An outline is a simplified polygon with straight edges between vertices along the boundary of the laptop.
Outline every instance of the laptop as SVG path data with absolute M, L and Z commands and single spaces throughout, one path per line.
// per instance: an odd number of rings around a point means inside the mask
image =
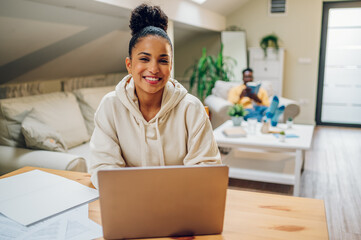
M 228 180 L 228 167 L 224 165 L 217 165 L 213 166 L 173 166 L 140 168 L 136 167 L 111 170 L 102 170 L 98 172 L 98 176 L 101 214 L 104 238 L 109 239 L 158 237 L 169 237 L 216 234 L 222 233 Z

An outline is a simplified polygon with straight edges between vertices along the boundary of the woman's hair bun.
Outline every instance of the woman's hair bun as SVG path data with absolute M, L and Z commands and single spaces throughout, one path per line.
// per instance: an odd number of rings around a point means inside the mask
M 158 27 L 166 31 L 168 26 L 168 19 L 167 15 L 163 12 L 159 6 L 152 6 L 145 4 L 141 4 L 132 11 L 130 20 L 130 24 L 129 26 L 132 32 L 132 37 L 144 28 L 150 26 Z

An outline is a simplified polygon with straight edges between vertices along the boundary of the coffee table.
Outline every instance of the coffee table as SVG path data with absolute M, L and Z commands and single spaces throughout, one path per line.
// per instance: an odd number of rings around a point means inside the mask
M 256 133 L 247 135 L 246 137 L 239 137 L 237 138 L 227 137 L 223 134 L 223 130 L 233 126 L 232 121 L 229 120 L 214 130 L 214 136 L 219 147 L 231 147 L 232 151 L 223 159 L 223 163 L 230 166 L 229 176 L 233 178 L 292 185 L 294 186 L 293 193 L 294 196 L 299 196 L 301 171 L 304 161 L 305 151 L 311 148 L 314 125 L 305 125 L 293 124 L 292 128 L 288 129 L 285 124 L 279 124 L 274 128 L 270 128 L 271 131 L 279 131 L 284 130 L 286 135 L 291 134 L 298 136 L 297 138 L 286 138 L 285 142 L 281 142 L 274 134 L 262 134 L 260 131 L 262 123 L 258 123 L 256 127 Z M 241 126 L 247 131 L 247 122 L 244 121 Z

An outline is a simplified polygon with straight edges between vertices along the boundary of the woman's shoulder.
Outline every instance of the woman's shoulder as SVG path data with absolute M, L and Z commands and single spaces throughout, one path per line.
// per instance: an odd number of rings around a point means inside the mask
M 205 108 L 201 101 L 198 98 L 191 94 L 187 93 L 186 95 L 181 102 L 180 101 L 179 107 L 182 113 L 184 111 L 186 117 L 189 118 L 199 117 L 201 115 L 199 114 L 206 116 L 206 113 Z
M 104 104 L 104 102 L 111 103 L 111 102 L 115 102 L 116 98 L 117 99 L 116 93 L 114 90 L 110 92 L 105 95 L 104 96 L 101 101 L 100 103 L 101 104 L 99 105 Z
M 196 97 L 193 95 L 189 93 L 187 93 L 181 102 L 183 104 L 187 106 L 194 107 L 203 107 L 203 105 L 201 101 Z
M 112 109 L 115 105 L 117 106 L 121 106 L 123 105 L 117 96 L 115 91 L 110 91 L 112 92 L 107 93 L 101 100 L 98 106 L 98 110 L 99 108 Z

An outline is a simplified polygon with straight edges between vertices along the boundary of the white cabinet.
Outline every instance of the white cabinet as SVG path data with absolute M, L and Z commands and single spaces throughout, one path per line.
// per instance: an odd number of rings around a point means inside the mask
M 245 32 L 241 31 L 223 31 L 221 34 L 221 40 L 223 44 L 223 54 L 225 57 L 229 57 L 233 58 L 237 62 L 234 68 L 233 69 L 233 77 L 230 77 L 230 80 L 233 81 L 242 82 L 242 72 L 247 66 L 247 58 L 246 37 Z
M 249 67 L 253 69 L 254 82 L 255 81 L 268 82 L 272 84 L 272 87 L 275 95 L 282 96 L 283 82 L 283 77 L 284 55 L 284 49 L 280 48 L 277 52 L 272 48 L 267 48 L 267 58 L 264 54 L 263 49 L 254 47 L 249 48 Z

